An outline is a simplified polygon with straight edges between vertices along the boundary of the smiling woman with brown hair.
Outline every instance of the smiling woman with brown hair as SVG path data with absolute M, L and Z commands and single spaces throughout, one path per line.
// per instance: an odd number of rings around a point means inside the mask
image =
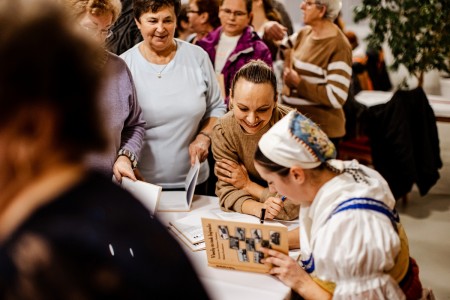
M 262 61 L 250 61 L 237 72 L 232 83 L 230 97 L 231 109 L 218 123 L 214 128 L 212 138 L 213 142 L 212 149 L 216 163 L 215 169 L 218 180 L 216 187 L 216 193 L 220 201 L 221 208 L 226 211 L 235 211 L 260 217 L 262 207 L 266 209 L 266 219 L 295 219 L 298 215 L 298 206 L 292 205 L 291 200 L 282 201 L 279 196 L 269 193 L 267 186 L 253 166 L 253 155 L 260 137 L 291 109 L 278 103 L 276 89 L 276 76 L 270 67 Z

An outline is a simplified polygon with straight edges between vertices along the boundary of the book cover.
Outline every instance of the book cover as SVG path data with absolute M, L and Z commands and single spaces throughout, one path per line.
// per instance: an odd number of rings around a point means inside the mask
M 264 253 L 259 250 L 263 247 L 276 250 L 286 254 L 289 254 L 287 227 L 281 224 L 263 224 L 239 222 L 219 219 L 214 219 L 202 218 L 202 225 L 206 248 L 206 253 L 209 266 L 237 270 L 265 273 L 269 272 L 270 266 L 264 264 L 260 261 L 264 258 Z

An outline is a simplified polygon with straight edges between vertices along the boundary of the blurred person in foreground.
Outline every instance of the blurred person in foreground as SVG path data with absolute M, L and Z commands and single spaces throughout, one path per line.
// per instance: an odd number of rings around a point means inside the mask
M 121 181 L 122 175 L 137 180 L 133 170 L 136 168 L 143 140 L 145 122 L 143 118 L 142 111 L 137 101 L 135 86 L 130 72 L 126 64 L 121 58 L 105 49 L 103 54 L 96 62 L 108 76 L 101 89 L 101 115 L 104 119 L 112 141 L 106 152 L 90 155 L 87 160 L 88 165 L 101 171 L 110 176 L 114 173 L 116 180 Z M 68 7 L 68 11 L 73 15 L 73 22 L 92 37 L 104 48 L 106 38 L 112 35 L 111 27 L 117 19 L 121 11 L 121 4 L 119 0 L 63 0 Z
M 260 139 L 255 157 L 255 167 L 260 174 L 269 184 L 271 191 L 284 195 L 293 202 L 300 205 L 300 264 L 292 258 L 277 251 L 264 248 L 265 258 L 264 263 L 272 265 L 270 274 L 274 275 L 305 299 L 421 299 L 422 289 L 418 274 L 419 269 L 414 259 L 409 256 L 409 248 L 406 235 L 395 209 L 395 200 L 387 183 L 379 173 L 357 162 L 336 160 L 336 150 L 334 145 L 322 130 L 312 121 L 296 111 L 292 111 L 288 115 L 278 122 Z
M 64 11 L 52 1 L 36 0 L 15 0 L 0 4 L 0 149 L 0 299 L 137 299 L 164 298 L 175 294 L 192 299 L 207 298 L 205 291 L 183 251 L 162 225 L 133 197 L 99 173 L 87 170 L 83 161 L 88 152 L 106 150 L 108 142 L 104 123 L 99 120 L 99 91 L 104 69 L 96 63 L 104 54 L 104 50 L 96 47 L 80 30 L 76 30 Z M 178 291 L 171 291 L 175 285 Z

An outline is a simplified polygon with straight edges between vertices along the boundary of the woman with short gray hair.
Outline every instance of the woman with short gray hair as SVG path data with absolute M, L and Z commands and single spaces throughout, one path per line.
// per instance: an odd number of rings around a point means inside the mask
M 110 141 L 108 148 L 103 153 L 93 153 L 87 157 L 86 164 L 110 177 L 114 174 L 115 178 L 120 182 L 123 176 L 136 180 L 134 169 L 136 168 L 144 137 L 145 125 L 141 108 L 137 101 L 135 86 L 131 73 L 124 61 L 114 54 L 104 49 L 104 55 L 95 63 L 107 73 L 108 77 L 101 90 L 101 116 L 107 125 Z M 122 7 L 120 0 L 65 0 L 63 2 L 71 13 L 74 25 L 92 37 L 103 47 L 107 38 L 113 35 L 111 27 L 118 18 Z
M 331 20 L 332 22 L 337 18 L 342 7 L 342 2 L 337 0 L 318 0 L 314 2 L 319 6 L 321 5 L 326 7 L 326 12 L 324 17 L 327 19 Z M 302 1 L 305 2 L 307 1 Z
M 285 87 L 283 91 L 282 102 L 296 108 L 302 113 L 308 116 L 324 130 L 334 143 L 338 144 L 340 138 L 345 135 L 345 119 L 343 107 L 348 95 L 352 71 L 352 56 L 351 47 L 345 35 L 333 22 L 340 10 L 342 3 L 338 0 L 306 0 L 301 3 L 300 7 L 303 13 L 303 19 L 305 26 L 297 33 L 286 39 L 282 44 L 288 48 L 292 48 L 286 54 L 283 78 Z

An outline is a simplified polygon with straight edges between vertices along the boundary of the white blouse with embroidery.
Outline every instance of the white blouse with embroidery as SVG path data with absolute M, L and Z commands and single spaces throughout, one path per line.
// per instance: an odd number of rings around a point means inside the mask
M 404 295 L 397 283 L 387 272 L 394 266 L 395 259 L 400 251 L 401 244 L 400 239 L 389 217 L 382 213 L 366 208 L 370 206 L 380 210 L 392 210 L 395 204 L 395 200 L 386 182 L 379 173 L 354 161 L 344 162 L 345 168 L 351 168 L 360 171 L 354 172 L 345 172 L 329 181 L 321 188 L 310 206 L 302 206 L 300 210 L 300 226 L 301 258 L 306 270 L 312 271 L 311 275 L 323 280 L 337 283 L 333 299 L 405 299 Z M 334 209 L 345 200 L 347 208 L 357 205 L 358 209 L 344 209 L 332 215 Z

